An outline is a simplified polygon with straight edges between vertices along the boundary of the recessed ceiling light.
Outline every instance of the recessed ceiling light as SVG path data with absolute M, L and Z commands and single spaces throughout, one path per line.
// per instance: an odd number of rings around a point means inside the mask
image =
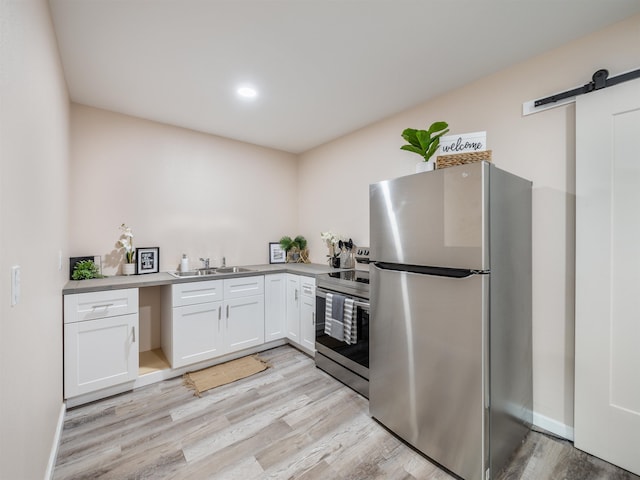
M 252 99 L 256 97 L 257 96 L 257 92 L 254 88 L 246 86 L 244 86 L 237 89 L 237 93 L 240 97 L 248 99 Z

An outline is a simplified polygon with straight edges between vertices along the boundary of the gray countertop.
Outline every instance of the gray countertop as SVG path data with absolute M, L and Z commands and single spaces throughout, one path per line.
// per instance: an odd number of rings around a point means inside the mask
M 284 264 L 241 265 L 254 271 L 239 273 L 217 274 L 208 276 L 181 278 L 177 278 L 166 272 L 127 276 L 112 276 L 100 279 L 95 279 L 75 281 L 69 281 L 63 289 L 62 294 L 70 294 L 109 290 L 158 286 L 180 283 L 258 275 L 281 273 L 291 273 L 301 275 L 313 276 L 339 270 L 320 264 L 309 264 L 288 263 Z

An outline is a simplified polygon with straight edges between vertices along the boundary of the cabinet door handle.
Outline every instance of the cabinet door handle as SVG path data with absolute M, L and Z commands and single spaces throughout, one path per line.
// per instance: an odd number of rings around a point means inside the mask
M 133 343 L 136 343 L 136 337 L 135 326 L 133 326 L 132 329 Z
M 312 325 L 315 325 L 315 312 L 312 312 Z
M 223 306 L 219 305 L 218 314 L 218 331 L 220 334 L 221 326 L 221 313 L 222 307 Z
M 228 330 L 229 326 L 229 304 L 227 304 L 226 307 L 226 327 Z
M 297 303 L 298 299 L 298 289 L 295 289 L 295 300 Z
M 95 310 L 99 308 L 102 308 L 107 309 L 115 304 L 111 303 L 109 303 L 107 304 L 94 305 L 93 304 L 92 309 Z

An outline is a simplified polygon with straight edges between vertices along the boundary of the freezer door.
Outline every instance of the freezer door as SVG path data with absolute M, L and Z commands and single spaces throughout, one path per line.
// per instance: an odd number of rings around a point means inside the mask
M 466 480 L 480 480 L 488 463 L 488 397 L 488 380 L 485 376 L 488 360 L 487 331 L 488 318 L 487 303 L 490 274 L 473 275 L 463 278 L 424 275 L 402 271 L 383 270 L 371 265 L 370 367 L 370 414 L 396 434 L 425 454 Z
M 487 192 L 490 165 L 484 161 L 470 164 L 402 177 L 370 185 L 370 243 L 372 260 L 399 264 L 424 265 L 481 270 L 489 270 L 488 235 L 488 196 Z

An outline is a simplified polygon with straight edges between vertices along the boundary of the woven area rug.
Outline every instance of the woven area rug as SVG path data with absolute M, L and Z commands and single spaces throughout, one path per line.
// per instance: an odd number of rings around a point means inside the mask
M 213 388 L 245 378 L 265 370 L 270 367 L 267 363 L 259 358 L 258 355 L 253 355 L 244 357 L 197 371 L 188 373 L 184 375 L 185 384 L 190 388 L 195 389 L 195 395 L 199 396 L 204 392 Z

